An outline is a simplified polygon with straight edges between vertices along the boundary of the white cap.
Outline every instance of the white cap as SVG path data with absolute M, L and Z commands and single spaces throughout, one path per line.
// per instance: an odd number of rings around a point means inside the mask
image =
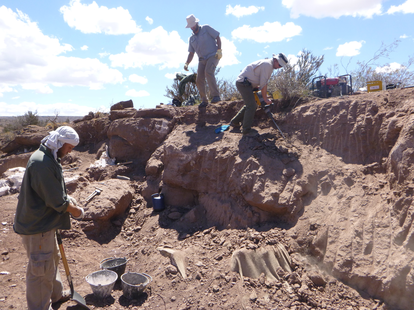
M 199 21 L 192 13 L 191 15 L 187 16 L 186 21 L 187 19 L 187 24 L 186 28 L 191 28 L 195 26 Z
M 273 53 L 273 58 L 275 58 L 278 62 L 280 65 L 280 66 L 284 68 L 288 64 L 288 60 L 286 56 L 282 53 L 280 53 L 276 55 L 274 54 Z

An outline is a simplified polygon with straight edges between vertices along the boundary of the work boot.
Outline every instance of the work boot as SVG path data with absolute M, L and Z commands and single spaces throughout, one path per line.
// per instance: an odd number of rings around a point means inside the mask
M 60 299 L 52 303 L 52 307 L 55 308 L 55 307 L 60 305 L 71 299 L 71 292 L 70 290 L 66 290 L 62 292 L 62 295 Z
M 211 101 L 211 103 L 216 103 L 222 100 L 221 99 L 219 96 L 214 96 Z
M 236 122 L 232 121 L 230 122 L 230 126 L 236 128 L 240 128 L 241 127 L 241 123 L 240 122 Z
M 203 108 L 207 106 L 208 104 L 208 102 L 204 101 L 200 103 L 199 108 Z
M 243 136 L 252 137 L 259 135 L 258 131 L 254 129 L 248 129 L 250 130 L 243 131 Z

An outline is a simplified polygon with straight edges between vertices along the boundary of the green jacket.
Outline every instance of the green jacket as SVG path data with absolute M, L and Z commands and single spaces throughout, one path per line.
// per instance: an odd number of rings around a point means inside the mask
M 28 235 L 36 234 L 49 231 L 53 229 L 70 229 L 70 220 L 69 213 L 66 212 L 69 203 L 61 164 L 55 160 L 51 151 L 42 144 L 38 150 L 33 153 L 29 159 L 23 179 L 18 200 L 14 223 L 14 231 L 19 234 Z

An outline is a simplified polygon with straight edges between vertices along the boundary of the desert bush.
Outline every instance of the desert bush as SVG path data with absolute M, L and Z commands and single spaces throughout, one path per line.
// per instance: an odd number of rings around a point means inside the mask
M 181 96 L 179 90 L 179 85 L 182 77 L 188 76 L 195 73 L 194 70 L 192 73 L 186 74 L 181 74 L 181 77 L 178 73 L 175 78 L 173 82 L 170 89 L 167 85 L 166 90 L 165 98 L 166 97 L 172 99 L 176 99 L 180 101 L 181 102 L 183 102 L 189 99 L 193 96 L 194 98 L 198 98 L 198 91 L 195 83 L 189 82 L 185 85 L 184 92 Z
M 356 64 L 356 69 L 350 71 L 353 81 L 353 88 L 356 90 L 367 87 L 367 82 L 380 80 L 386 84 L 398 84 L 402 87 L 414 84 L 414 72 L 410 70 L 414 62 L 414 55 L 409 57 L 407 63 L 402 64 L 401 68 L 392 69 L 389 63 L 382 65 L 379 64 L 379 60 L 383 58 L 390 58 L 390 54 L 398 47 L 400 40 L 397 39 L 389 44 L 382 43 L 379 48 L 369 60 L 365 61 L 358 61 Z M 352 57 L 346 66 L 343 65 L 346 71 L 352 60 Z
M 272 93 L 276 91 L 279 91 L 281 95 L 281 108 L 285 109 L 294 107 L 300 99 L 310 94 L 310 88 L 313 77 L 323 63 L 324 59 L 324 56 L 314 56 L 310 50 L 303 49 L 300 54 L 296 63 L 292 64 L 289 63 L 283 70 L 275 70 L 268 84 L 268 90 Z
M 191 98 L 192 97 L 196 98 L 196 103 L 200 103 L 199 93 L 197 87 L 195 83 L 189 82 L 185 85 L 185 89 L 182 97 L 179 92 L 179 85 L 180 81 L 178 73 L 176 78 L 175 78 L 171 87 L 166 86 L 166 92 L 165 97 L 172 99 L 178 99 L 181 103 Z M 221 68 L 217 67 L 215 73 L 215 74 L 220 96 L 222 100 L 234 100 L 242 98 L 235 87 L 235 82 L 230 80 L 217 77 L 219 73 Z M 206 91 L 209 95 L 209 87 L 207 82 L 206 84 Z M 194 70 L 193 72 L 189 74 L 195 74 Z
M 7 132 L 16 131 L 21 129 L 29 125 L 35 125 L 42 126 L 45 124 L 39 118 L 38 114 L 37 116 L 37 111 L 33 112 L 29 111 L 22 116 L 15 117 L 14 120 L 5 125 L 3 129 L 3 132 Z

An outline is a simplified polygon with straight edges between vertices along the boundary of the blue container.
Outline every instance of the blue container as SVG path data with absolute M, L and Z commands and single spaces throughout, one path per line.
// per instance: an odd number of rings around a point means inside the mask
M 165 209 L 164 196 L 165 195 L 157 193 L 152 195 L 153 210 L 159 212 L 157 211 L 162 211 Z

